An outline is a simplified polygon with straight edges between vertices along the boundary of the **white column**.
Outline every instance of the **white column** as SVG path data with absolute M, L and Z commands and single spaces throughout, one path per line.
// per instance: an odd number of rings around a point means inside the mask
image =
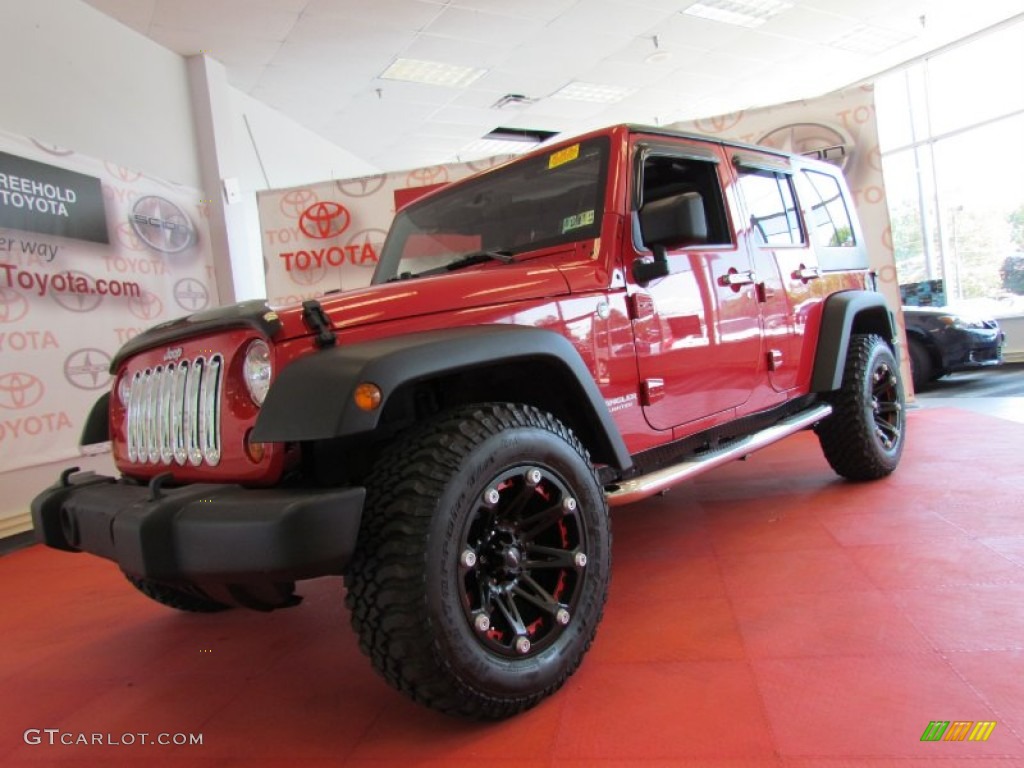
M 203 53 L 186 58 L 204 199 L 208 200 L 210 214 L 209 225 L 214 266 L 220 303 L 226 304 L 245 299 L 266 296 L 260 244 L 252 242 L 246 206 L 243 201 L 239 183 L 242 166 L 234 141 L 230 90 L 224 66 Z

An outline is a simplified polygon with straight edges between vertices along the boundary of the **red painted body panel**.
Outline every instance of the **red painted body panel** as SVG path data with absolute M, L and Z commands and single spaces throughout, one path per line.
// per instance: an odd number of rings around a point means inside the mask
M 245 349 L 251 340 L 260 337 L 255 331 L 234 330 L 214 336 L 186 339 L 172 345 L 156 347 L 129 359 L 116 373 L 110 408 L 112 449 L 115 462 L 123 474 L 140 479 L 147 479 L 170 471 L 178 482 L 193 482 L 226 480 L 255 485 L 271 484 L 277 481 L 285 464 L 285 446 L 278 444 L 267 444 L 264 459 L 257 463 L 248 458 L 245 448 L 245 438 L 255 423 L 259 411 L 245 387 L 240 372 Z M 215 468 L 205 464 L 195 467 L 190 464 L 136 463 L 129 461 L 125 426 L 125 409 L 118 397 L 116 384 L 124 376 L 165 364 L 169 349 L 180 350 L 174 356 L 187 361 L 217 353 L 224 355 L 226 369 L 221 401 L 222 405 L 221 432 L 222 458 Z
M 621 125 L 589 136 L 608 136 L 610 145 L 600 236 L 514 255 L 515 263 L 487 262 L 449 273 L 394 281 L 321 298 L 320 302 L 341 346 L 406 333 L 480 324 L 516 324 L 552 330 L 571 340 L 594 378 L 630 452 L 637 453 L 808 393 L 824 298 L 835 291 L 864 287 L 864 271 L 832 272 L 807 280 L 795 275 L 818 264 L 810 245 L 766 248 L 757 244 L 737 188 L 734 148 L 690 137 L 648 136 Z M 634 239 L 634 172 L 646 144 L 655 140 L 660 148 L 695 148 L 714 155 L 717 178 L 724 193 L 731 244 L 680 248 L 667 253 L 670 274 L 640 286 L 630 274 L 633 261 L 651 254 Z M 234 330 L 211 337 L 180 342 L 185 359 L 212 348 L 224 354 L 228 366 L 222 424 L 223 457 L 218 467 L 136 464 L 128 462 L 123 423 L 124 411 L 113 394 L 111 414 L 115 460 L 123 473 L 143 479 L 170 470 L 178 481 L 227 481 L 266 485 L 276 483 L 287 463 L 284 445 L 270 445 L 261 463 L 247 458 L 244 441 L 258 414 L 240 379 L 241 354 L 256 331 Z M 270 341 L 275 372 L 317 349 L 300 307 L 279 308 L 280 328 Z M 123 365 L 117 376 L 160 364 L 166 346 L 142 353 Z M 748 285 L 734 286 L 723 283 L 729 274 L 749 272 L 758 277 Z

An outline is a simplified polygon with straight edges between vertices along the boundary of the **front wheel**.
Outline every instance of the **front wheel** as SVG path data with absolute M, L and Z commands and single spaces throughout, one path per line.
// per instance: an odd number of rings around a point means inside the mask
M 824 454 L 830 465 L 839 475 L 854 480 L 872 480 L 886 476 L 894 471 L 899 462 L 905 442 L 906 420 L 904 392 L 898 364 L 891 349 L 881 337 L 876 335 L 853 335 L 850 340 L 841 389 L 829 394 L 828 400 L 833 406 L 833 414 L 818 425 L 817 432 Z
M 609 517 L 603 492 L 587 454 L 573 433 L 553 416 L 529 406 L 496 403 L 458 408 L 434 419 L 397 443 L 381 457 L 367 484 L 367 503 L 356 554 L 346 577 L 347 601 L 362 649 L 389 683 L 419 702 L 447 713 L 482 719 L 503 719 L 529 708 L 558 689 L 577 668 L 594 637 L 606 597 L 610 567 Z

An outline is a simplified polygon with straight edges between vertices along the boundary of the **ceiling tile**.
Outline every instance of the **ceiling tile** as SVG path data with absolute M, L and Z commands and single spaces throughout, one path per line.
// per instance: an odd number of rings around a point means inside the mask
M 316 19 L 331 18 L 340 18 L 359 21 L 363 26 L 374 25 L 406 30 L 418 31 L 423 29 L 439 15 L 443 8 L 417 0 L 374 0 L 370 3 L 365 0 L 308 0 L 303 16 Z
M 549 28 L 557 33 L 567 36 L 587 36 L 593 34 L 611 34 L 631 37 L 647 34 L 656 26 L 664 22 L 674 14 L 670 11 L 627 5 L 609 0 L 588 0 L 549 24 Z
M 810 98 L 858 81 L 1022 12 L 1021 0 L 904 0 L 792 0 L 794 6 L 753 31 L 681 14 L 694 0 L 282 0 L 84 0 L 92 6 L 183 55 L 205 50 L 225 64 L 230 83 L 360 156 L 385 158 L 385 168 L 424 166 L 455 142 L 502 125 L 574 133 L 609 122 L 695 118 L 788 100 Z M 456 90 L 379 80 L 379 75 L 398 57 L 425 59 L 488 69 L 470 88 Z M 908 41 L 876 56 L 846 51 L 827 44 L 863 24 L 903 33 Z M 615 105 L 591 104 L 547 98 L 573 79 L 633 87 L 638 91 Z M 499 110 L 490 107 L 509 92 L 539 99 L 535 105 Z M 652 53 L 672 55 L 649 62 Z
M 651 64 L 606 60 L 579 74 L 577 79 L 587 82 L 638 88 L 652 85 L 664 79 L 672 69 L 671 59 L 659 64 Z
M 813 8 L 795 7 L 785 13 L 771 19 L 756 30 L 757 32 L 770 33 L 795 39 L 810 41 L 819 41 L 839 35 L 855 26 L 861 20 L 853 18 L 848 14 L 838 14 Z
M 795 58 L 806 58 L 806 52 L 803 45 L 793 43 L 795 39 L 753 30 L 747 30 L 737 41 L 733 48 L 742 58 L 774 63 Z
M 310 51 L 320 56 L 335 58 L 352 58 L 360 56 L 377 57 L 390 60 L 417 38 L 417 32 L 372 23 L 357 19 L 346 19 L 334 17 L 303 15 L 289 35 L 285 45 Z
M 239 66 L 237 65 L 226 68 L 227 78 L 230 85 L 244 92 L 249 92 L 256 86 L 266 67 L 261 65 L 245 66 Z
M 467 125 L 476 125 L 483 129 L 490 130 L 496 125 L 505 123 L 505 113 L 487 108 L 468 106 L 464 106 L 457 103 L 452 103 L 436 110 L 429 119 L 436 122 L 446 122 Z
M 469 88 L 469 92 L 484 91 L 488 96 L 512 94 L 517 94 L 536 99 L 546 97 L 566 84 L 571 77 L 566 76 L 559 70 L 542 66 L 530 69 L 516 67 L 514 62 L 510 61 L 508 70 L 504 64 L 500 69 L 490 70 Z M 496 99 L 492 98 L 491 105 Z
M 799 5 L 804 8 L 830 12 L 839 15 L 859 19 L 864 19 L 870 16 L 893 10 L 895 4 L 890 0 L 857 0 L 853 2 L 849 0 L 800 0 Z M 901 4 L 910 5 L 913 0 L 902 0 Z
M 523 117 L 542 116 L 558 117 L 570 119 L 581 119 L 598 115 L 606 108 L 608 104 L 562 99 L 545 99 L 524 109 L 522 113 Z
M 461 40 L 454 44 L 452 39 L 422 33 L 400 54 L 406 58 L 433 61 L 483 68 L 489 68 L 499 65 L 508 58 L 514 47 L 514 43 L 486 43 L 469 40 Z
M 186 56 L 192 55 L 202 52 L 227 66 L 266 65 L 272 60 L 282 46 L 280 41 L 222 31 L 214 35 L 207 35 L 198 30 L 186 28 L 153 24 L 148 35 L 163 46 Z
M 449 6 L 484 11 L 499 14 L 517 16 L 546 23 L 560 16 L 576 6 L 580 0 L 516 0 L 512 2 L 505 0 L 425 0 L 432 5 Z
M 673 49 L 678 47 L 711 49 L 729 45 L 742 35 L 745 30 L 738 26 L 711 21 L 697 17 L 675 14 L 667 19 L 658 29 L 659 42 L 663 48 Z
M 462 40 L 468 40 L 485 44 L 496 44 L 507 47 L 530 39 L 546 26 L 540 20 L 498 15 L 476 10 L 448 7 L 426 28 L 425 32 L 431 35 Z
M 149 27 L 156 9 L 157 0 L 87 0 L 88 4 L 107 15 L 111 16 L 127 26 L 145 34 Z
M 430 118 L 423 123 L 421 130 L 422 135 L 452 138 L 464 143 L 481 137 L 486 133 L 503 124 L 496 120 L 493 124 L 488 124 L 484 130 L 478 124 L 468 124 L 439 121 L 435 118 Z
M 216 44 L 215 37 L 224 32 L 230 32 L 239 36 L 249 36 L 265 39 L 284 40 L 300 16 L 296 11 L 278 10 L 271 4 L 255 4 L 242 0 L 218 0 L 214 3 L 207 0 L 159 0 L 152 21 L 154 27 L 178 27 L 195 30 L 199 39 L 206 37 L 211 48 Z
M 405 103 L 440 106 L 450 103 L 461 93 L 461 89 L 442 86 L 392 80 L 377 80 L 374 84 L 374 90 L 382 102 L 395 101 Z

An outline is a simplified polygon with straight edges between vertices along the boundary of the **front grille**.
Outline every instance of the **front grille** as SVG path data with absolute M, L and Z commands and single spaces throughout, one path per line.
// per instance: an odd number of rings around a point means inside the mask
M 199 466 L 204 462 L 215 467 L 221 459 L 220 413 L 220 396 L 223 374 L 223 358 L 218 353 L 207 358 L 202 356 L 192 360 L 173 362 L 136 372 L 132 377 L 127 414 L 127 440 L 129 461 L 142 464 L 171 464 Z

